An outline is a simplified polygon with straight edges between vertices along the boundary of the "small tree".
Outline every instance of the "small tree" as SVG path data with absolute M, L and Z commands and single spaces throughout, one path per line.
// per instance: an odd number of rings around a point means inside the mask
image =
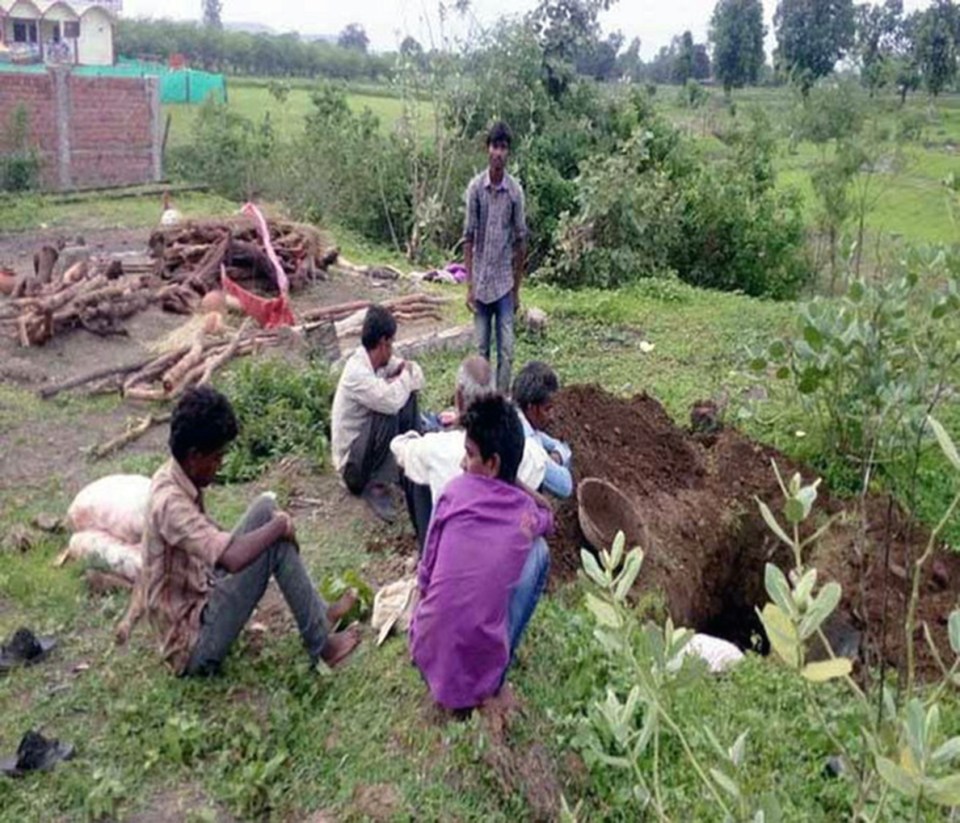
M 710 26 L 709 38 L 714 47 L 713 62 L 714 73 L 723 84 L 725 93 L 729 96 L 731 89 L 757 82 L 760 69 L 764 63 L 764 38 L 766 31 L 763 21 L 763 9 L 760 0 L 719 0 L 714 10 Z
M 774 23 L 778 45 L 777 60 L 780 69 L 798 84 L 805 96 L 816 81 L 832 71 L 837 61 L 843 57 L 853 45 L 855 30 L 853 0 L 779 0 L 774 17 Z
M 691 31 L 687 30 L 680 37 L 675 40 L 677 46 L 673 69 L 673 80 L 684 86 L 688 80 L 694 77 L 695 47 Z
M 358 23 L 351 23 L 341 32 L 338 38 L 338 45 L 344 48 L 366 53 L 369 45 L 369 39 L 362 25 Z
M 871 96 L 893 80 L 893 63 L 903 30 L 902 21 L 903 6 L 902 0 L 887 0 L 881 6 L 864 3 L 856 7 L 856 52 L 861 70 L 861 81 L 869 89 Z

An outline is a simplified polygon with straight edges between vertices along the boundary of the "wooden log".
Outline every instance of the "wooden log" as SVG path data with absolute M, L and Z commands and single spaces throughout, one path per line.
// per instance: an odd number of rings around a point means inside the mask
M 141 437 L 154 426 L 171 421 L 171 413 L 149 414 L 139 423 L 120 435 L 102 444 L 95 446 L 91 451 L 92 456 L 97 459 L 101 459 L 133 442 Z
M 252 319 L 248 317 L 244 320 L 236 334 L 228 346 L 221 352 L 209 358 L 205 367 L 199 380 L 198 385 L 206 385 L 211 379 L 215 371 L 220 368 L 236 355 L 242 339 L 247 331 L 252 326 Z
M 205 336 L 201 330 L 188 352 L 173 366 L 164 374 L 161 382 L 164 390 L 168 395 L 182 381 L 183 377 L 200 363 L 203 358 Z
M 104 368 L 69 378 L 39 389 L 38 396 L 43 399 L 49 399 L 64 391 L 112 376 L 128 374 L 144 368 L 153 359 L 149 359 L 123 365 Z
M 213 244 L 197 266 L 186 276 L 186 282 L 195 289 L 203 293 L 219 286 L 219 278 L 220 268 L 227 253 L 231 240 L 228 233 L 220 237 L 218 241 Z
M 149 360 L 124 382 L 123 389 L 124 394 L 139 383 L 147 382 L 162 374 L 189 352 L 190 347 L 184 347 Z
M 33 261 L 34 269 L 34 273 L 37 279 L 42 285 L 52 281 L 54 268 L 59 257 L 59 253 L 58 249 L 50 245 L 43 245 L 34 255 Z

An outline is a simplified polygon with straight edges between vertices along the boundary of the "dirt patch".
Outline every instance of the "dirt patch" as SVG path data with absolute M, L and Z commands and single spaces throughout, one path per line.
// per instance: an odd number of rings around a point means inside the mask
M 353 795 L 353 803 L 356 813 L 362 817 L 377 821 L 386 821 L 392 819 L 402 811 L 403 799 L 401 792 L 394 785 L 381 783 L 377 784 L 359 785 L 355 788 Z
M 764 563 L 772 562 L 786 570 L 793 564 L 789 551 L 773 537 L 758 514 L 757 496 L 778 511 L 784 502 L 770 464 L 773 458 L 785 476 L 798 470 L 807 482 L 815 475 L 769 447 L 754 442 L 732 429 L 707 436 L 692 434 L 676 426 L 657 401 L 644 393 L 628 400 L 615 397 L 596 386 L 572 386 L 559 393 L 554 406 L 555 434 L 570 443 L 580 475 L 598 477 L 615 485 L 633 502 L 639 523 L 627 543 L 642 545 L 647 556 L 635 593 L 640 601 L 659 604 L 677 623 L 726 638 L 746 649 L 758 641 L 761 652 L 767 645 L 754 609 L 766 602 L 763 580 Z M 833 630 L 846 641 L 860 632 L 864 658 L 874 661 L 882 655 L 894 666 L 903 661 L 903 617 L 909 581 L 894 572 L 910 567 L 909 558 L 918 556 L 926 539 L 923 528 L 909 524 L 897 507 L 881 496 L 868 499 L 866 534 L 851 516 L 834 526 L 808 559 L 824 580 L 838 580 L 845 592 Z M 942 652 L 949 655 L 946 621 L 960 591 L 960 556 L 940 552 L 923 581 L 918 621 L 927 621 Z M 578 520 L 575 499 L 560 506 L 552 553 L 556 575 L 568 579 L 580 568 L 580 547 L 586 544 Z M 835 498 L 822 488 L 818 508 L 821 518 L 843 511 L 853 513 L 854 503 Z M 921 640 L 918 646 L 921 669 L 936 666 Z M 888 636 L 881 651 L 880 634 L 886 602 Z M 886 568 L 883 561 L 888 530 L 891 562 Z M 889 531 L 884 514 L 891 511 Z
M 199 787 L 187 785 L 160 793 L 150 798 L 141 810 L 126 818 L 131 823 L 172 823 L 197 819 L 201 812 L 205 814 L 203 818 L 222 823 L 233 823 L 236 819 L 210 800 Z

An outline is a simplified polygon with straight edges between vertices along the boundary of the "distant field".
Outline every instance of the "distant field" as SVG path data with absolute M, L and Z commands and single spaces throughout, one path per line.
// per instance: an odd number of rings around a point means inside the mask
M 265 87 L 246 85 L 231 85 L 228 80 L 228 107 L 259 124 L 267 113 L 275 129 L 282 135 L 292 135 L 303 128 L 304 118 L 312 108 L 309 88 L 292 88 L 283 104 L 278 102 Z M 382 128 L 391 129 L 404 114 L 404 104 L 401 98 L 350 93 L 347 99 L 353 111 L 359 112 L 366 108 L 379 118 Z M 171 127 L 168 143 L 169 148 L 189 142 L 192 124 L 198 110 L 197 105 L 171 104 L 164 106 L 164 112 L 172 115 Z M 425 132 L 432 128 L 432 104 L 419 102 L 416 114 L 420 129 Z
M 913 95 L 902 110 L 891 97 L 882 99 L 875 104 L 886 109 L 881 119 L 893 133 L 901 116 L 917 116 L 923 124 L 920 140 L 904 144 L 903 163 L 877 174 L 872 186 L 879 197 L 867 220 L 868 230 L 887 236 L 901 236 L 908 240 L 923 242 L 956 242 L 960 237 L 949 208 L 948 191 L 942 182 L 951 172 L 960 177 L 960 95 L 950 94 L 932 102 L 924 95 Z M 786 89 L 746 89 L 734 92 L 733 99 L 738 112 L 743 113 L 751 106 L 762 106 L 780 135 L 776 164 L 779 186 L 793 186 L 802 192 L 808 218 L 814 219 L 817 207 L 810 181 L 810 173 L 816 162 L 819 149 L 810 143 L 801 143 L 791 149 L 787 136 L 790 111 L 796 102 Z M 694 135 L 706 152 L 719 149 L 720 144 L 714 133 L 729 123 L 730 116 L 722 101 L 720 89 L 710 89 L 711 99 L 704 108 L 692 111 L 677 104 L 677 88 L 660 87 L 656 96 L 657 103 L 668 117 Z M 894 147 L 890 144 L 891 159 Z

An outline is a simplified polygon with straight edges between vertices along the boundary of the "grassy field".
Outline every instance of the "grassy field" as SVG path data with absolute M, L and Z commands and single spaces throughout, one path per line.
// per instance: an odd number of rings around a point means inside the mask
M 884 97 L 869 104 L 879 122 L 893 135 L 904 119 L 915 119 L 920 129 L 919 137 L 902 145 L 902 157 L 895 162 L 893 142 L 871 187 L 878 199 L 866 221 L 874 242 L 878 235 L 901 237 L 911 242 L 954 243 L 960 236 L 949 207 L 948 191 L 942 183 L 949 173 L 960 174 L 960 95 L 948 94 L 932 102 L 922 95 L 913 95 L 902 110 L 894 98 Z M 809 178 L 820 150 L 812 144 L 802 142 L 792 145 L 789 137 L 791 113 L 798 102 L 787 89 L 748 89 L 735 91 L 732 98 L 739 115 L 753 107 L 763 108 L 778 138 L 776 164 L 779 186 L 796 188 L 802 193 L 807 214 L 812 220 L 818 207 Z M 655 99 L 656 104 L 672 120 L 694 136 L 708 153 L 720 147 L 714 132 L 728 128 L 732 120 L 721 91 L 712 88 L 708 102 L 700 109 L 692 111 L 678 103 L 676 87 L 660 87 Z
M 151 818 L 214 821 L 228 814 L 242 819 L 514 821 L 555 816 L 558 795 L 581 805 L 580 820 L 636 820 L 641 817 L 623 774 L 600 763 L 584 763 L 577 742 L 586 721 L 585 708 L 606 672 L 584 608 L 582 582 L 558 588 L 539 608 L 511 679 L 526 708 L 504 743 L 479 721 L 440 724 L 428 710 L 423 686 L 400 639 L 377 649 L 369 636 L 354 662 L 330 678 L 308 671 L 293 632 L 272 623 L 265 638 L 245 637 L 229 660 L 225 676 L 208 682 L 179 682 L 162 667 L 143 627 L 125 650 L 113 647 L 110 631 L 125 607 L 125 595 L 89 596 L 79 567 L 52 568 L 64 538 L 49 535 L 27 553 L 0 552 L 0 636 L 23 624 L 60 636 L 61 649 L 50 662 L 0 679 L 0 752 L 12 751 L 24 729 L 34 726 L 77 745 L 77 757 L 48 774 L 0 782 L 0 821 Z M 540 357 L 555 364 L 564 383 L 597 382 L 620 395 L 649 390 L 680 420 L 694 399 L 724 391 L 735 406 L 754 383 L 742 368 L 747 349 L 784 329 L 794 312 L 790 305 L 651 283 L 615 293 L 567 293 L 532 285 L 524 300 L 545 307 L 552 317 L 547 339 L 519 337 L 517 361 Z M 705 726 L 729 744 L 743 731 L 749 732 L 743 780 L 754 791 L 775 793 L 787 820 L 840 820 L 852 799 L 850 783 L 828 776 L 823 764 L 836 744 L 804 718 L 801 686 L 774 663 L 753 657 L 720 681 L 701 680 L 685 689 L 673 712 L 690 721 L 690 742 L 700 759 L 714 758 Z M 301 511 L 298 528 L 305 557 L 315 577 L 351 570 L 397 576 L 398 556 L 368 551 L 371 536 L 391 540 L 397 534 L 350 508 L 330 516 Z M 82 429 L 121 409 L 117 399 L 40 401 L 27 391 L 3 384 L 0 388 L 0 437 L 45 454 L 65 428 Z M 38 474 L 32 483 L 0 488 L 0 520 L 6 532 L 43 512 L 63 513 L 71 492 L 58 476 Z M 233 523 L 256 490 L 272 485 L 286 504 L 294 487 L 336 500 L 336 481 L 329 475 L 302 474 L 212 489 L 210 511 L 222 523 Z M 659 753 L 668 806 L 679 820 L 710 820 L 713 810 L 673 741 Z M 773 385 L 774 423 L 747 422 L 750 432 L 799 456 L 811 446 L 794 435 L 802 417 Z M 459 354 L 424 359 L 429 382 L 424 405 L 434 408 L 448 402 Z M 149 448 L 82 468 L 89 477 L 116 471 L 151 472 L 163 458 L 162 442 Z M 852 709 L 835 690 L 822 691 L 822 708 L 837 719 L 831 733 L 859 752 Z M 947 730 L 960 728 L 960 703 L 948 698 L 941 723 Z M 370 250 L 345 237 L 344 249 L 359 262 L 369 260 Z M 903 819 L 909 810 L 894 803 L 888 820 Z M 644 355 L 635 344 L 640 336 L 656 345 Z
M 311 110 L 311 90 L 301 87 L 291 88 L 286 99 L 281 103 L 264 86 L 240 85 L 235 86 L 228 83 L 228 105 L 230 109 L 258 123 L 267 115 L 279 134 L 287 136 L 294 135 L 303 128 L 304 118 Z M 382 128 L 389 130 L 404 116 L 404 101 L 396 97 L 351 93 L 347 99 L 353 111 L 360 112 L 367 109 L 380 120 Z M 167 146 L 174 147 L 189 142 L 192 123 L 198 109 L 196 105 L 178 104 L 164 105 L 164 112 L 171 115 L 171 127 Z M 432 130 L 431 104 L 425 102 L 417 102 L 413 114 L 422 133 Z

